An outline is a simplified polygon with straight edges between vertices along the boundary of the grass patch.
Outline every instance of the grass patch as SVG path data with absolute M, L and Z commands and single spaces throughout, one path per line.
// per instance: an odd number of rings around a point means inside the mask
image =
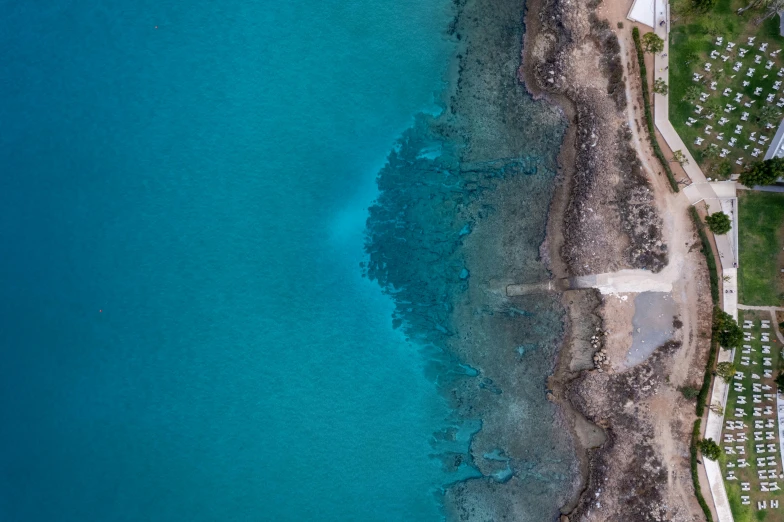
M 768 306 L 775 306 L 784 302 L 784 287 L 780 271 L 784 257 L 782 253 L 784 230 L 784 193 L 774 193 L 743 190 L 738 192 L 739 210 L 739 240 L 740 244 L 739 289 L 739 297 L 742 304 Z
M 656 139 L 655 134 L 654 123 L 647 80 L 647 71 L 644 60 L 644 53 L 638 28 L 634 27 L 632 32 L 637 54 L 639 68 L 640 72 L 645 116 L 648 129 L 648 136 L 652 147 L 656 156 L 659 160 L 666 173 L 670 185 L 673 192 L 679 192 L 679 188 L 676 180 L 667 160 Z
M 760 159 L 770 143 L 760 144 L 758 139 L 762 134 L 772 139 L 776 128 L 768 129 L 759 119 L 763 106 L 774 105 L 779 98 L 784 98 L 784 88 L 773 89 L 773 83 L 784 79 L 776 74 L 784 64 L 784 55 L 770 56 L 771 52 L 784 47 L 784 39 L 779 34 L 779 17 L 775 16 L 760 24 L 756 23 L 762 12 L 758 9 L 751 9 L 738 16 L 736 10 L 746 5 L 747 0 L 720 0 L 714 9 L 706 13 L 693 12 L 690 0 L 676 0 L 672 8 L 672 22 L 670 35 L 669 104 L 671 122 L 706 175 L 723 180 L 730 172 L 739 173 L 744 165 L 753 160 L 752 152 L 754 148 L 761 150 Z M 710 95 L 706 102 L 682 100 L 688 88 L 697 85 L 702 92 Z M 705 108 L 710 101 L 720 102 L 721 108 L 712 120 L 704 118 L 710 111 L 706 107 L 701 114 L 696 113 L 696 104 Z M 725 158 L 708 158 L 705 153 L 711 143 L 730 151 Z M 722 36 L 725 40 L 721 46 L 715 46 L 716 36 Z M 720 127 L 717 121 L 724 116 L 730 121 Z M 724 108 L 728 103 L 736 107 L 734 111 L 724 112 Z M 699 82 L 693 80 L 693 73 L 704 75 Z M 689 117 L 698 120 L 694 125 L 685 125 Z M 766 103 L 767 94 L 774 94 L 774 102 Z M 733 92 L 729 97 L 723 96 L 723 92 L 727 87 Z M 732 68 L 738 61 L 743 65 L 738 72 Z M 751 35 L 757 38 L 751 47 L 747 41 Z M 765 51 L 760 51 L 760 45 L 765 42 L 770 44 Z M 726 48 L 728 41 L 737 45 L 731 51 Z M 736 125 L 743 125 L 740 135 L 734 132 Z M 749 50 L 744 57 L 740 57 L 739 48 Z M 694 143 L 698 136 L 705 140 L 700 146 Z M 712 125 L 711 135 L 705 134 L 706 125 Z M 750 67 L 755 69 L 752 77 L 745 76 Z M 720 132 L 724 132 L 724 140 L 718 140 L 715 136 Z M 774 62 L 770 70 L 764 69 L 767 61 Z M 756 87 L 762 88 L 761 96 L 753 94 Z M 734 100 L 735 94 L 743 94 L 740 103 Z M 746 121 L 741 120 L 742 111 L 749 114 Z M 733 136 L 737 140 L 734 146 L 727 144 Z M 716 91 L 709 88 L 712 81 L 717 83 Z M 755 56 L 761 56 L 761 64 L 755 64 Z M 711 63 L 711 71 L 705 71 L 705 63 Z M 711 51 L 719 52 L 719 56 L 711 58 Z M 720 56 L 729 56 L 725 62 Z M 751 139 L 752 132 L 757 134 Z M 783 115 L 784 109 L 778 109 Z
M 738 522 L 758 520 L 757 501 L 777 499 L 784 503 L 784 490 L 762 492 L 759 484 L 770 480 L 759 478 L 758 473 L 761 469 L 774 469 L 769 466 L 760 466 L 757 458 L 775 456 L 777 473 L 781 473 L 775 399 L 766 398 L 757 403 L 753 401 L 754 393 L 761 399 L 765 393 L 775 395 L 775 384 L 773 379 L 781 365 L 780 351 L 781 347 L 772 328 L 764 330 L 760 328 L 760 320 L 770 318 L 767 313 L 740 311 L 739 316 L 741 324 L 745 318 L 753 321 L 754 325 L 751 329 L 743 329 L 753 338 L 743 343 L 751 346 L 750 353 L 744 354 L 740 348 L 736 352 L 734 362 L 739 372 L 743 372 L 742 378 L 733 378 L 729 393 L 725 410 L 725 423 L 730 420 L 742 420 L 748 426 L 744 431 L 749 439 L 745 442 L 727 442 L 723 440 L 720 444 L 723 448 L 732 447 L 736 449 L 736 455 L 723 454 L 719 460 L 723 476 L 733 469 L 739 480 L 724 481 L 734 519 Z M 777 509 L 772 510 L 768 506 L 767 520 L 778 522 L 784 521 L 784 514 Z M 727 464 L 731 462 L 737 463 L 739 458 L 745 458 L 749 464 L 747 468 L 728 468 Z M 753 415 L 753 408 L 764 408 L 769 406 L 774 410 L 772 415 Z M 741 419 L 735 416 L 736 407 L 743 409 L 747 415 Z M 740 482 L 750 482 L 750 491 L 741 491 Z M 754 384 L 761 386 L 770 386 L 771 390 L 753 391 Z M 749 496 L 751 504 L 747 505 L 742 504 L 740 496 Z M 723 437 L 731 434 L 736 437 L 740 431 L 724 430 Z M 763 342 L 760 335 L 766 331 L 770 336 L 770 340 Z M 764 366 L 763 357 L 772 358 L 771 366 Z M 770 345 L 770 354 L 763 354 L 762 345 Z M 749 357 L 751 363 L 747 365 L 742 364 L 742 357 Z M 772 371 L 772 378 L 765 377 L 763 372 L 767 369 Z M 733 387 L 737 384 L 741 384 L 745 391 L 739 392 Z M 765 423 L 765 427 L 758 428 L 754 425 L 758 422 Z M 775 438 L 769 439 L 766 433 L 773 433 Z M 760 433 L 760 439 L 755 439 L 754 432 Z M 740 396 L 745 397 L 745 404 L 739 401 Z M 773 445 L 773 451 L 768 451 L 768 444 Z M 741 447 L 745 449 L 742 455 L 737 449 Z M 757 452 L 757 445 L 763 450 Z

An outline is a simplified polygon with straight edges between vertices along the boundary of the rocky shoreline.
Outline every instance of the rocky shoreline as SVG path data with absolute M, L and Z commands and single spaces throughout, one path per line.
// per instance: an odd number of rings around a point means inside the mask
M 518 77 L 536 99 L 545 99 L 559 107 L 569 123 L 560 152 L 557 185 L 550 208 L 547 237 L 541 253 L 555 279 L 634 268 L 660 272 L 670 260 L 653 186 L 632 143 L 632 131 L 640 132 L 640 125 L 627 115 L 627 103 L 639 105 L 637 99 L 629 99 L 623 65 L 623 46 L 607 21 L 597 15 L 598 2 L 579 3 L 568 0 L 528 0 L 525 21 L 526 29 Z M 700 338 L 703 326 L 695 323 L 658 349 L 644 363 L 622 372 L 618 346 L 627 351 L 631 333 L 626 337 L 608 331 L 607 320 L 622 307 L 627 320 L 615 329 L 631 328 L 634 300 L 610 300 L 593 290 L 563 292 L 562 303 L 567 310 L 566 328 L 555 371 L 548 382 L 552 400 L 561 407 L 578 451 L 581 472 L 579 494 L 562 508 L 562 521 L 593 520 L 700 520 L 690 482 L 686 479 L 687 461 L 679 456 L 687 453 L 690 406 L 677 389 L 680 381 L 689 382 L 697 377 L 686 371 L 669 381 L 677 363 L 703 364 L 708 342 Z M 701 285 L 707 273 L 699 258 L 691 256 L 688 260 Z M 673 415 L 658 411 L 664 399 L 672 403 Z M 709 309 L 710 303 L 702 297 L 698 307 Z

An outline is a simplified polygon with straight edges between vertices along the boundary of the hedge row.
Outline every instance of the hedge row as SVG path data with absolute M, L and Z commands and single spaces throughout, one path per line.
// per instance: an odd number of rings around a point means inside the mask
M 704 413 L 705 407 L 708 400 L 708 395 L 710 391 L 713 374 L 713 370 L 717 358 L 718 350 L 718 343 L 711 339 L 711 344 L 709 354 L 704 373 L 702 386 L 697 397 L 696 406 L 696 413 L 700 418 Z
M 707 235 L 705 230 L 705 226 L 696 209 L 694 206 L 690 206 L 689 211 L 700 238 L 702 245 L 701 251 L 705 257 L 709 271 L 710 281 L 711 295 L 714 306 L 719 306 L 719 292 L 718 271 L 716 261 Z
M 697 419 L 694 424 L 690 447 L 690 463 L 692 478 L 696 496 L 699 503 L 708 522 L 713 522 L 712 514 L 701 491 L 701 487 L 699 481 L 697 465 L 697 443 L 700 437 L 701 420 Z
M 692 219 L 697 230 L 702 244 L 701 251 L 705 257 L 709 272 L 711 291 L 711 295 L 714 306 L 718 306 L 719 302 L 718 279 L 718 274 L 716 262 L 707 235 L 705 231 L 705 227 L 697 212 L 695 207 L 691 206 L 689 210 Z M 707 402 L 712 380 L 713 372 L 718 352 L 718 344 L 712 337 L 710 350 L 704 373 L 702 386 L 696 400 L 696 413 L 698 417 L 702 417 Z
M 634 27 L 632 32 L 637 54 L 640 72 L 645 115 L 649 133 L 649 139 L 655 154 L 662 165 L 667 175 L 668 180 L 672 190 L 677 193 L 679 189 L 676 179 L 663 152 L 659 146 L 655 136 L 654 121 L 651 106 L 650 97 L 647 80 L 647 70 L 644 61 L 644 54 L 638 28 Z

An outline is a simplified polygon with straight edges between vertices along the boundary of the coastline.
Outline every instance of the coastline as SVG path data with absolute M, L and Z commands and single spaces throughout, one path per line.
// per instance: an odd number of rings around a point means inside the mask
M 592 292 L 588 295 L 568 291 L 563 293 L 561 303 L 566 311 L 563 334 L 560 340 L 554 371 L 548 379 L 549 397 L 556 404 L 563 423 L 567 426 L 576 451 L 579 475 L 575 479 L 574 496 L 561 508 L 562 520 L 569 521 L 568 516 L 578 505 L 587 489 L 591 467 L 590 450 L 600 447 L 607 443 L 607 433 L 600 427 L 594 424 L 571 402 L 567 388 L 568 384 L 579 377 L 579 370 L 592 368 L 590 343 L 586 343 L 578 353 L 580 336 L 576 330 L 581 326 L 592 332 L 601 327 L 601 318 L 596 314 L 599 297 Z M 568 123 L 557 158 L 558 167 L 552 199 L 549 206 L 545 239 L 540 249 L 542 258 L 554 279 L 562 279 L 570 276 L 566 264 L 560 255 L 565 242 L 563 227 L 572 188 L 575 169 L 577 139 L 576 110 L 574 102 L 563 94 L 545 92 L 537 86 L 533 78 L 536 61 L 533 55 L 535 42 L 541 31 L 538 15 L 548 0 L 527 0 L 524 21 L 524 36 L 518 77 L 534 100 L 542 100 L 559 108 Z M 573 361 L 582 359 L 585 363 L 576 367 L 572 366 Z
M 410 338 L 434 353 L 431 374 L 455 413 L 448 428 L 434 435 L 434 454 L 456 479 L 443 490 L 444 513 L 449 520 L 553 520 L 574 491 L 578 464 L 573 447 L 571 422 L 545 394 L 548 376 L 553 373 L 564 322 L 560 296 L 553 294 L 507 296 L 506 286 L 517 283 L 540 283 L 550 278 L 539 249 L 548 227 L 548 214 L 565 124 L 562 113 L 549 103 L 535 102 L 517 78 L 523 35 L 524 5 L 507 0 L 459 0 L 447 35 L 459 42 L 442 98 L 445 111 L 438 115 L 420 115 L 414 127 L 404 133 L 378 177 L 380 197 L 369 210 L 367 250 L 369 261 L 364 272 L 395 298 L 394 323 Z M 438 144 L 440 155 L 422 154 Z M 467 452 L 455 444 L 469 439 Z
M 684 199 L 670 193 L 661 170 L 642 139 L 639 87 L 627 34 L 602 20 L 625 21 L 624 2 L 583 6 L 556 0 L 528 0 L 524 19 L 525 31 L 518 77 L 531 95 L 557 106 L 569 123 L 558 156 L 558 175 L 548 215 L 547 234 L 540 251 L 553 277 L 558 279 L 642 267 L 656 274 L 674 262 L 683 267 L 671 295 L 679 305 L 672 325 L 681 324 L 670 341 L 655 349 L 645 362 L 629 368 L 624 361 L 633 336 L 631 318 L 635 313 L 635 294 L 609 298 L 595 290 L 567 290 L 560 295 L 567 314 L 555 369 L 548 382 L 554 400 L 570 428 L 580 464 L 580 482 L 576 496 L 562 507 L 562 521 L 623 519 L 634 520 L 692 520 L 701 514 L 690 482 L 682 479 L 689 470 L 681 455 L 687 452 L 693 408 L 678 390 L 700 378 L 686 367 L 703 367 L 709 344 L 703 333 L 711 328 L 699 316 L 711 307 L 706 295 L 707 271 L 704 261 L 682 246 L 696 242 L 696 234 L 685 214 Z M 645 224 L 655 227 L 649 239 L 637 231 Z M 587 74 L 588 63 L 605 74 Z M 637 207 L 620 203 L 624 198 L 637 200 Z M 646 494 L 626 497 L 634 489 Z M 613 135 L 608 129 L 622 129 Z

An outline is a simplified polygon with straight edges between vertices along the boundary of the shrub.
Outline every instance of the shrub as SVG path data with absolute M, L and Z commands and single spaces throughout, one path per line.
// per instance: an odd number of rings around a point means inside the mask
M 712 301 L 715 307 L 719 303 L 718 278 L 718 274 L 716 262 L 708 238 L 706 234 L 704 225 L 695 207 L 689 206 L 689 212 L 691 217 L 700 238 L 701 244 L 701 251 L 705 257 L 709 272 L 711 293 Z M 703 415 L 705 406 L 710 389 L 713 372 L 713 368 L 717 357 L 718 345 L 714 335 L 711 340 L 710 349 L 703 376 L 703 380 L 698 397 L 695 410 L 698 417 Z
M 667 95 L 669 91 L 669 88 L 667 84 L 663 79 L 657 78 L 654 83 L 653 91 L 658 94 Z
M 689 211 L 696 228 L 701 241 L 701 251 L 705 257 L 709 272 L 712 300 L 714 305 L 718 305 L 719 301 L 718 276 L 716 261 L 709 241 L 705 231 L 705 227 L 695 207 L 690 206 Z
M 617 28 L 619 29 L 623 29 L 624 25 L 623 22 L 619 21 L 618 23 L 617 21 Z
M 691 400 L 697 398 L 699 395 L 700 391 L 698 388 L 691 386 L 684 386 L 679 388 L 679 390 L 683 395 L 686 399 Z
M 723 212 L 716 212 L 706 217 L 705 221 L 711 231 L 715 234 L 725 234 L 730 231 L 732 224 L 728 215 Z
M 701 440 L 698 444 L 698 448 L 705 458 L 715 461 L 719 458 L 721 454 L 721 450 L 717 443 L 710 438 Z
M 703 415 L 711 385 L 714 365 L 717 357 L 718 348 L 718 344 L 713 339 L 711 342 L 710 349 L 703 377 L 703 382 L 698 395 L 695 411 L 700 418 Z

